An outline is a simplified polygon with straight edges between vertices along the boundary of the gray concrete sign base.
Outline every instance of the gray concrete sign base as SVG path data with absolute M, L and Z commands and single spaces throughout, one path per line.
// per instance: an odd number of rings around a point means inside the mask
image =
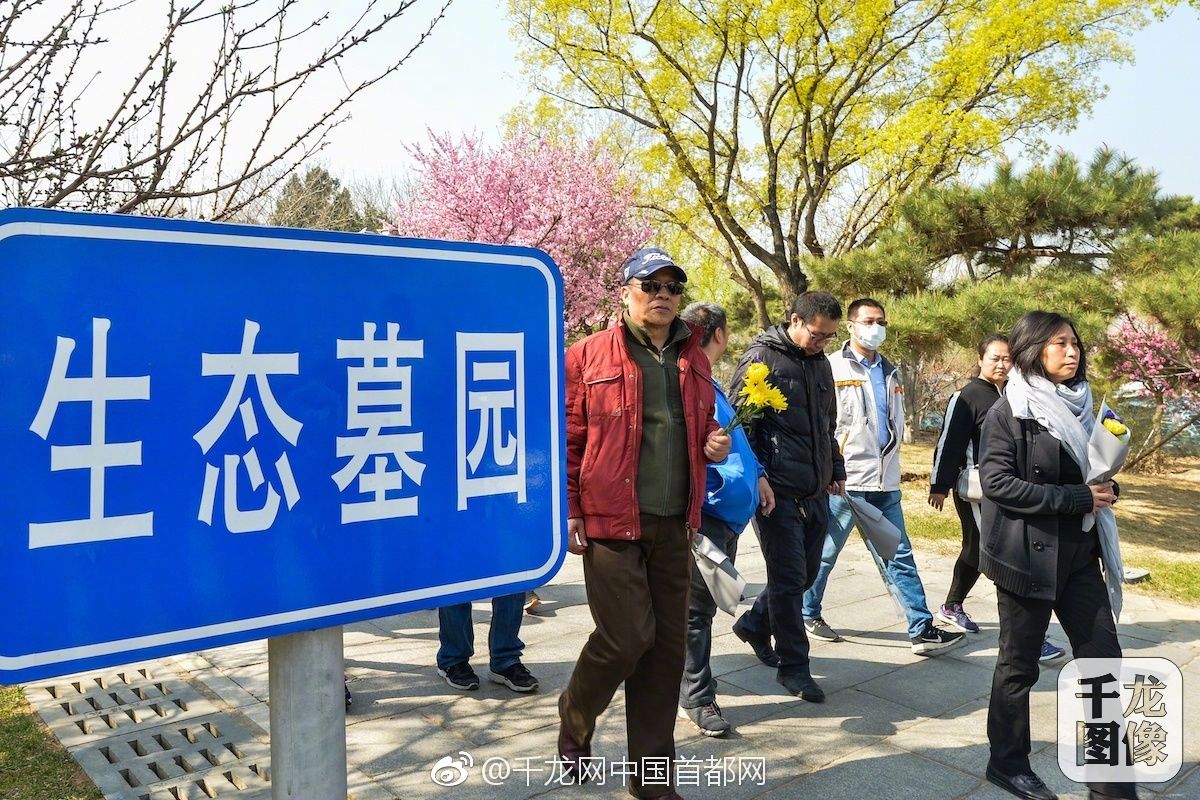
M 343 656 L 343 634 L 341 626 L 271 638 L 268 643 L 269 687 L 271 728 L 270 747 L 273 769 L 272 800 L 344 800 L 347 789 L 345 714 L 342 682 Z

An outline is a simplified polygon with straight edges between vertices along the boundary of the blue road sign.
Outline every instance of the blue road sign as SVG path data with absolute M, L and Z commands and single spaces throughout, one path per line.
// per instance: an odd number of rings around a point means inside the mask
M 542 584 L 559 569 L 565 550 L 562 283 L 554 262 L 535 249 L 14 208 L 0 213 L 0 553 L 5 588 L 0 617 L 0 681 L 16 682 L 520 591 Z

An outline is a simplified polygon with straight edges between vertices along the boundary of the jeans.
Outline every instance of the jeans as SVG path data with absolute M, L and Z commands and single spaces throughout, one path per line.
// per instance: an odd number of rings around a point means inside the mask
M 914 559 L 911 543 L 906 531 L 901 505 L 901 491 L 847 491 L 849 495 L 862 499 L 879 509 L 900 531 L 900 543 L 894 558 L 883 562 L 888 578 L 896 589 L 906 616 L 910 639 L 920 636 L 933 619 L 927 604 L 924 590 Z M 804 594 L 804 618 L 811 619 L 821 617 L 822 598 L 831 572 L 853 526 L 849 503 L 843 496 L 830 496 L 829 522 L 819 568 L 813 586 Z M 873 547 L 867 544 L 873 559 L 880 560 Z
M 518 663 L 525 646 L 518 636 L 524 608 L 525 592 L 513 594 L 492 598 L 492 614 L 489 631 L 489 667 L 492 672 L 500 672 Z M 461 603 L 439 608 L 439 648 L 436 658 L 438 668 L 444 670 L 456 664 L 469 661 L 474 654 L 474 634 L 470 603 Z
M 814 499 L 799 500 L 776 495 L 777 504 L 770 516 L 756 515 L 756 528 L 767 570 L 767 587 L 758 596 L 752 607 L 741 615 L 735 625 L 744 632 L 757 636 L 774 635 L 775 649 L 780 659 L 779 675 L 810 674 L 809 644 L 802 614 L 804 594 L 809 587 L 820 563 L 823 542 L 828 523 L 829 503 L 824 495 Z
M 680 705 L 685 708 L 696 708 L 713 703 L 716 698 L 717 682 L 711 670 L 712 622 L 717 610 L 717 606 L 695 563 L 692 563 L 691 596 L 688 612 L 686 650 Z M 727 555 L 731 561 L 735 560 L 739 533 L 725 521 L 702 513 L 700 532 Z

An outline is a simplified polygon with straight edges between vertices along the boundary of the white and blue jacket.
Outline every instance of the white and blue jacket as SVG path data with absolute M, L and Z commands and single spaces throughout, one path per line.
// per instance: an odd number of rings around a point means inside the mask
M 845 464 L 847 489 L 859 491 L 896 491 L 900 489 L 901 474 L 899 452 L 905 428 L 905 415 L 903 393 L 898 372 L 893 364 L 881 355 L 888 412 L 886 419 L 880 419 L 868 370 L 856 359 L 847 342 L 840 351 L 829 356 L 837 397 L 838 414 L 836 436 Z M 879 443 L 881 425 L 890 433 L 888 444 L 881 449 Z

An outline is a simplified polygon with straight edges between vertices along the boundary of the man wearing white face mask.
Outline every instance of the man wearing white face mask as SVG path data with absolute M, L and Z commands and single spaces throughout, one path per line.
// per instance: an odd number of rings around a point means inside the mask
M 895 367 L 877 351 L 886 338 L 887 321 L 883 306 L 877 300 L 862 298 L 851 302 L 847 315 L 851 338 L 838 353 L 829 356 L 838 400 L 836 437 L 845 462 L 847 494 L 877 507 L 901 532 L 901 541 L 893 559 L 882 563 L 905 613 L 912 651 L 919 655 L 935 655 L 963 642 L 963 634 L 938 628 L 934 624 L 906 531 L 901 505 L 899 450 L 905 424 L 902 387 Z M 831 496 L 829 520 L 818 577 L 804 595 L 805 626 L 810 637 L 839 642 L 842 637 L 822 619 L 822 598 L 829 576 L 853 526 L 849 504 L 845 497 Z

